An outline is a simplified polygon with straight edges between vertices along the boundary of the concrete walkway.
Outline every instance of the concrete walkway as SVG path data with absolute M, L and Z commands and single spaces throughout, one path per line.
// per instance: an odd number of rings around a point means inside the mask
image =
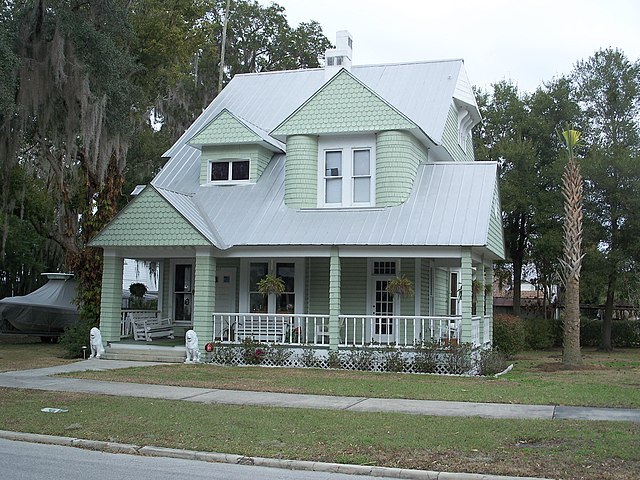
M 0 373 L 0 386 L 4 387 L 56 391 L 62 391 L 187 401 L 209 404 L 225 404 L 266 406 L 294 408 L 331 409 L 350 411 L 373 412 L 392 412 L 421 415 L 444 416 L 476 416 L 485 418 L 603 420 L 640 422 L 640 409 L 608 408 L 463 402 L 373 398 L 278 393 L 184 387 L 111 382 L 60 377 L 53 377 L 57 373 L 88 370 L 104 370 L 140 366 L 156 365 L 156 363 L 92 359 L 55 367 Z

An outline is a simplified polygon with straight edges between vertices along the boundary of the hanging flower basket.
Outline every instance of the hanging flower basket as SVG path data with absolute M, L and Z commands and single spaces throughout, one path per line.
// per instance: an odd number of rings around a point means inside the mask
M 129 291 L 131 295 L 138 298 L 142 298 L 147 292 L 147 288 L 144 284 L 140 283 L 132 283 L 129 287 Z
M 400 276 L 392 279 L 387 282 L 387 292 L 392 295 L 398 295 L 401 297 L 410 297 L 414 295 L 413 282 L 405 276 Z
M 258 292 L 265 296 L 267 296 L 271 294 L 275 294 L 277 296 L 281 295 L 285 290 L 285 284 L 283 279 L 274 275 L 268 274 L 261 279 L 257 282 L 257 286 Z

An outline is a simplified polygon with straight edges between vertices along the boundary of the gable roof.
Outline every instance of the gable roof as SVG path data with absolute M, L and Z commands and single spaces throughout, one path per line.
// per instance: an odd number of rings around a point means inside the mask
M 406 129 L 418 129 L 417 125 L 361 82 L 345 69 L 342 69 L 270 133 L 274 136 L 283 139 L 290 134 L 327 134 L 361 132 L 380 130 Z
M 168 201 L 164 198 L 153 187 L 148 186 L 132 201 L 90 242 L 90 246 L 140 246 L 205 245 L 210 244 L 210 239 L 206 238 L 202 228 L 195 228 L 191 222 L 198 217 L 189 209 L 190 202 L 181 204 L 175 201 Z
M 221 111 L 204 127 L 189 140 L 188 144 L 197 148 L 207 145 L 231 145 L 253 143 L 264 143 L 266 147 L 279 152 L 284 152 L 285 148 L 284 144 L 269 135 L 267 132 L 235 115 L 225 108 Z

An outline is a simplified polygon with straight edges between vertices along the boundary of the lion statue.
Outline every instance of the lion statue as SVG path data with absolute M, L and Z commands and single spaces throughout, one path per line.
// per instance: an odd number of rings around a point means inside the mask
M 97 327 L 93 327 L 90 331 L 90 342 L 91 354 L 89 358 L 95 358 L 99 359 L 105 352 L 102 341 L 101 332 Z
M 200 357 L 199 347 L 197 333 L 193 330 L 188 330 L 185 335 L 186 358 L 185 363 L 199 363 Z

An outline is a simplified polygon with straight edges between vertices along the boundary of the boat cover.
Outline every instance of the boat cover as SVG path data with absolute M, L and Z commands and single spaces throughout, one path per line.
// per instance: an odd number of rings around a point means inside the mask
M 0 327 L 3 333 L 21 333 L 45 336 L 58 336 L 63 333 L 65 328 L 75 325 L 79 319 L 79 312 L 74 302 L 76 295 L 76 283 L 70 274 L 44 274 L 49 278 L 48 282 L 36 291 L 24 296 L 7 297 L 0 300 Z

